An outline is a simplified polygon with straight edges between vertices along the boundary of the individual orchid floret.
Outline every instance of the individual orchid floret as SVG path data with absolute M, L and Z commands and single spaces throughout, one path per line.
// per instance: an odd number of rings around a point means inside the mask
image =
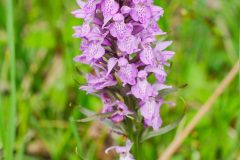
M 131 148 L 133 144 L 130 140 L 127 140 L 126 142 L 126 146 L 114 146 L 110 147 L 104 151 L 106 152 L 104 153 L 107 153 L 111 150 L 115 150 L 119 155 L 120 153 L 120 160 L 134 160 L 133 156 L 130 152 Z
M 114 123 L 118 123 L 124 120 L 126 116 L 131 115 L 129 114 L 133 114 L 133 112 L 129 111 L 128 107 L 122 102 L 118 100 L 114 101 L 107 93 L 103 92 L 100 97 L 101 97 L 101 98 L 103 102 L 103 108 L 102 113 L 112 113 L 111 117 L 110 118 Z
M 158 130 L 162 123 L 162 122 L 161 118 L 159 114 L 160 110 L 160 106 L 162 105 L 162 100 L 159 100 L 159 102 L 155 102 L 157 101 L 153 98 L 150 98 L 148 101 L 147 100 L 143 106 L 141 106 L 140 110 L 141 114 L 144 118 L 144 121 L 147 126 L 152 126 L 154 130 Z
M 142 62 L 147 65 L 155 65 L 155 58 L 156 58 L 153 50 L 151 46 L 149 45 L 145 45 L 147 46 L 144 46 L 142 51 L 140 53 L 140 55 L 139 55 Z
M 132 35 L 128 35 L 130 36 L 126 36 L 124 39 L 120 40 L 117 41 L 118 46 L 119 50 L 123 52 L 128 54 L 132 54 L 137 52 L 139 51 L 138 47 L 139 43 L 139 39 Z
M 118 64 L 120 68 L 118 72 L 117 72 L 119 77 L 123 83 L 123 86 L 127 85 L 125 84 L 135 85 L 136 83 L 136 79 L 138 71 L 136 65 L 134 64 L 129 64 L 126 58 L 120 58 L 120 61 L 119 59 Z
M 167 74 L 166 73 L 164 70 L 164 69 L 163 65 L 159 64 L 156 66 L 147 66 L 145 69 L 146 71 L 150 73 L 154 73 L 155 76 L 159 83 L 164 83 L 166 79 Z
M 118 12 L 119 8 L 119 4 L 114 0 L 103 0 L 101 4 L 101 8 L 103 13 L 104 21 L 103 27 L 104 26 L 113 18 L 113 16 Z
M 116 111 L 112 114 L 111 119 L 113 122 L 118 123 L 124 120 L 126 116 L 131 115 L 129 114 L 133 114 L 133 112 L 129 111 L 127 106 L 122 102 L 117 100 L 115 103 L 117 104 L 115 104 L 116 108 Z
M 100 27 L 99 29 L 96 25 L 92 25 L 91 30 L 86 36 L 86 37 L 88 40 L 89 41 L 98 41 L 96 42 L 102 43 L 104 40 L 106 36 L 109 32 L 109 31 L 104 32 Z
M 85 2 L 81 0 L 77 0 L 78 4 L 79 5 L 81 9 L 76 10 L 71 13 L 77 18 L 81 18 L 87 20 L 88 20 L 92 17 L 93 17 L 94 14 L 96 9 L 97 4 L 101 1 L 99 0 L 88 0 L 88 2 Z
M 151 9 L 149 5 L 147 4 L 149 3 L 137 1 L 134 4 L 134 5 L 131 11 L 130 10 L 130 14 L 133 20 L 138 21 L 143 24 L 146 25 L 149 20 L 151 16 Z
M 154 91 L 153 87 L 151 85 L 147 80 L 146 78 L 147 74 L 145 71 L 140 71 L 138 74 L 138 79 L 136 85 L 132 86 L 131 91 L 132 94 L 137 98 L 141 99 L 142 101 L 146 101 L 150 98 L 149 97 L 153 95 Z
M 109 30 L 112 36 L 117 38 L 118 40 L 122 40 L 126 37 L 130 35 L 131 35 L 132 31 L 133 31 L 133 27 L 132 24 L 128 23 L 130 24 L 125 24 L 124 20 L 124 16 L 123 15 L 119 13 L 120 14 L 116 14 L 113 19 L 115 22 L 110 25 Z
M 103 72 L 99 73 L 99 75 L 88 74 L 87 78 L 87 82 L 89 84 L 86 86 L 81 86 L 80 89 L 87 91 L 89 93 L 91 93 L 96 92 L 105 88 L 106 87 L 108 87 L 116 85 L 117 82 L 115 81 L 111 75 L 105 76 L 106 74 L 106 72 Z
M 105 50 L 101 44 L 97 42 L 92 42 L 92 44 L 91 42 L 86 50 L 84 50 L 83 54 L 85 55 L 87 60 L 90 61 L 94 59 L 98 59 L 102 57 L 105 53 Z
M 75 34 L 73 36 L 77 38 L 83 38 L 90 32 L 90 28 L 91 29 L 89 24 L 88 23 L 84 23 L 82 26 L 79 26 L 73 27 L 75 31 Z

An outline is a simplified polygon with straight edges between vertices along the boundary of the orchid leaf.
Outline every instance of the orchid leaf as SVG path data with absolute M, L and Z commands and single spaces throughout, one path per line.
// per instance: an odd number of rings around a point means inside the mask
M 158 95 L 161 97 L 163 97 L 172 93 L 176 92 L 180 89 L 182 89 L 188 86 L 186 85 L 188 84 L 184 84 L 178 87 L 167 88 L 160 90 Z
M 125 131 L 123 127 L 119 126 L 118 126 L 112 122 L 112 121 L 108 119 L 103 119 L 106 118 L 110 117 L 113 113 L 102 114 L 98 114 L 95 112 L 88 109 L 84 107 L 80 106 L 79 108 L 81 113 L 85 115 L 86 116 L 88 117 L 83 119 L 77 120 L 79 122 L 87 122 L 97 119 L 102 118 L 100 122 L 104 124 L 104 125 L 108 127 L 112 130 L 117 133 L 123 133 L 121 134 L 125 135 Z
M 107 119 L 102 119 L 101 122 L 102 123 L 114 132 L 116 133 L 120 133 L 122 135 L 126 135 L 126 132 L 123 126 L 119 124 L 114 124 L 111 120 Z
M 159 96 L 163 97 L 172 93 L 176 92 L 178 89 L 176 88 L 165 88 L 167 89 L 163 89 L 159 91 Z
M 79 108 L 80 112 L 86 116 L 91 116 L 96 114 L 96 112 L 90 110 L 84 107 L 80 106 Z
M 182 116 L 174 122 L 166 126 L 161 128 L 157 131 L 151 131 L 147 130 L 147 131 L 143 133 L 142 138 L 141 142 L 142 140 L 142 142 L 151 138 L 164 134 L 171 131 L 172 130 L 177 127 L 177 126 L 180 122 L 182 120 L 183 116 Z
M 78 120 L 76 121 L 79 122 L 87 122 L 98 119 L 102 118 L 106 118 L 110 117 L 113 113 L 112 112 L 110 113 L 102 113 L 91 115 L 85 118 Z

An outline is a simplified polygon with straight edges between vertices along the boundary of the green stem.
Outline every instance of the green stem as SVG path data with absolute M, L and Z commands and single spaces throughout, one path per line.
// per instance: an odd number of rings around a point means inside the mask
M 143 159 L 142 154 L 142 150 L 141 135 L 141 131 L 136 131 L 134 134 L 133 139 L 134 137 L 133 141 L 134 145 L 133 143 L 133 151 L 135 160 L 141 160 Z
M 13 4 L 12 0 L 6 0 L 6 8 L 7 24 L 8 42 L 9 47 L 10 51 L 10 67 L 11 91 L 11 105 L 9 108 L 9 112 L 8 121 L 5 134 L 4 136 L 6 143 L 4 143 L 5 150 L 4 151 L 6 160 L 13 160 L 14 158 L 13 154 L 14 152 L 15 131 L 16 109 L 16 76 L 15 57 L 15 42 L 14 37 L 13 10 Z
M 127 118 L 125 122 L 126 122 L 126 128 L 128 135 L 129 139 L 133 142 L 132 154 L 134 155 L 134 159 L 137 160 L 141 160 L 143 159 L 142 154 L 142 146 L 141 142 L 142 130 L 142 125 L 138 117 L 134 117 L 137 118 L 133 120 L 128 118 Z M 126 102 L 128 107 L 133 111 L 135 111 L 136 114 L 137 112 L 137 108 L 135 106 L 135 102 L 133 98 L 129 97 L 125 97 L 125 102 Z

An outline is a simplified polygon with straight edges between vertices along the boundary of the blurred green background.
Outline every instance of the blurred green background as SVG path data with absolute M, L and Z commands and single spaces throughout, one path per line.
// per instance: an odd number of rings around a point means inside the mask
M 75 63 L 72 60 L 75 55 L 80 54 L 79 48 L 80 40 L 72 38 L 73 31 L 72 26 L 80 25 L 81 21 L 73 17 L 70 12 L 78 7 L 74 0 L 14 0 L 14 6 L 13 10 L 16 54 L 16 89 L 17 107 L 15 119 L 16 135 L 14 143 L 14 160 L 43 160 L 47 159 L 60 160 L 78 160 L 82 156 L 84 160 L 114 160 L 115 154 L 105 155 L 104 150 L 115 143 L 108 130 L 98 122 L 82 124 L 71 120 L 85 117 L 79 111 L 79 106 L 83 106 L 98 112 L 101 108 L 101 103 L 99 99 L 79 90 L 79 82 L 84 82 L 83 77 L 76 71 L 76 66 L 84 72 L 89 68 Z M 188 109 L 184 118 L 176 129 L 166 134 L 150 140 L 144 143 L 144 160 L 155 160 L 163 152 L 173 139 L 184 127 L 198 111 L 201 106 L 213 92 L 237 60 L 239 51 L 240 0 L 155 0 L 156 4 L 161 6 L 165 9 L 165 13 L 159 24 L 163 30 L 168 32 L 167 39 L 174 41 L 171 49 L 176 52 L 168 78 L 168 83 L 177 86 L 187 83 L 189 85 L 176 94 L 183 99 Z M 209 113 L 202 119 L 177 152 L 171 159 L 175 160 L 231 160 L 240 159 L 240 107 L 238 79 L 233 82 L 218 99 Z M 0 120 L 0 159 L 4 159 L 4 153 L 6 149 L 12 150 L 7 143 L 11 136 L 8 129 L 11 124 L 10 63 L 10 56 L 8 44 L 11 39 L 7 38 L 6 23 L 6 1 L 2 0 L 0 4 Z M 175 120 L 182 112 L 183 106 L 178 105 L 172 109 L 164 105 L 161 114 L 165 125 Z

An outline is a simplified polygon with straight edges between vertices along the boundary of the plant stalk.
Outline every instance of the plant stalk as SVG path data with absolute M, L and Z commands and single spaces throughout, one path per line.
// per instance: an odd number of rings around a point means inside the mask
M 9 112 L 8 117 L 8 121 L 6 129 L 6 131 L 4 134 L 4 142 L 5 140 L 4 146 L 5 150 L 4 148 L 5 159 L 8 160 L 13 160 L 14 158 L 14 147 L 15 135 L 16 127 L 15 129 L 16 111 L 16 75 L 15 56 L 15 44 L 14 33 L 13 6 L 13 1 L 11 0 L 6 0 L 6 16 L 7 21 L 6 25 L 8 37 L 8 44 L 10 51 L 10 70 L 11 92 L 11 105 L 8 110 Z
M 140 160 L 144 159 L 142 157 L 142 149 L 141 136 L 141 132 L 137 131 L 136 130 L 134 137 L 133 135 L 134 141 L 133 140 L 134 145 L 133 143 L 134 152 L 134 156 L 135 160 Z

